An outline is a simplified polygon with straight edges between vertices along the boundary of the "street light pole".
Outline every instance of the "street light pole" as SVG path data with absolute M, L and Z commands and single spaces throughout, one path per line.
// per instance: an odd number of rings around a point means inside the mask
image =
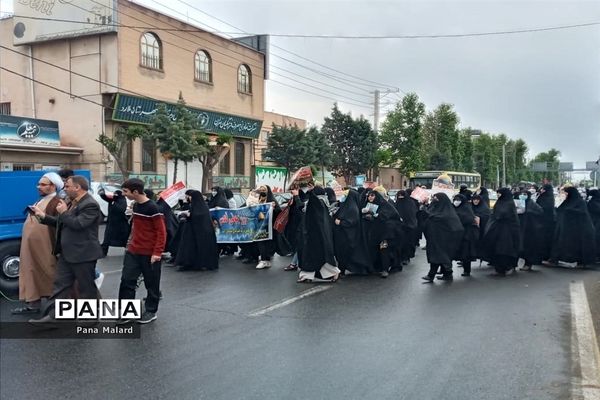
M 506 187 L 506 144 L 503 144 L 502 150 L 503 163 L 502 161 L 503 169 L 503 181 L 502 186 L 505 187 Z

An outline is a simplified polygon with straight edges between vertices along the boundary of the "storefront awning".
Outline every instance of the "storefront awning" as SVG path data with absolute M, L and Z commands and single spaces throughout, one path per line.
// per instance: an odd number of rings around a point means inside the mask
M 79 155 L 83 153 L 84 149 L 79 147 L 57 146 L 40 146 L 32 145 L 10 144 L 0 144 L 0 151 L 23 152 L 39 153 L 52 154 L 75 155 Z

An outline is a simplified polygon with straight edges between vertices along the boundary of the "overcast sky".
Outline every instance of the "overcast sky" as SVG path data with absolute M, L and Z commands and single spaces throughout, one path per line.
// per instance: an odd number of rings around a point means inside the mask
M 271 37 L 271 43 L 336 70 L 418 94 L 429 110 L 444 102 L 452 103 L 460 117 L 462 127 L 469 126 L 493 133 L 504 133 L 513 139 L 522 138 L 530 145 L 530 157 L 552 147 L 562 150 L 562 161 L 574 161 L 577 167 L 600 156 L 600 25 L 568 29 L 508 35 L 428 39 L 386 39 L 374 40 Z M 192 24 L 196 19 L 221 31 L 232 32 L 237 30 L 193 9 L 195 7 L 250 33 L 358 36 L 456 34 L 517 30 L 600 22 L 600 1 L 421 1 L 299 1 L 277 0 L 174 0 L 168 2 L 169 6 L 189 17 Z M 329 114 L 333 101 L 283 86 L 274 81 L 281 82 L 338 99 L 341 109 L 372 119 L 372 104 L 352 105 L 347 101 L 370 103 L 374 88 L 366 87 L 364 82 L 321 67 L 271 46 L 271 80 L 267 82 L 265 109 L 306 119 L 311 124 L 321 125 L 324 117 Z M 382 121 L 403 92 L 383 97 Z M 325 72 L 331 76 L 323 76 L 276 57 L 284 57 L 304 66 Z M 150 7 L 160 9 L 159 2 L 152 0 L 136 0 Z M 304 79 L 310 78 L 354 92 L 350 93 Z M 10 1 L 0 0 L 4 11 L 10 8 Z M 180 19 L 186 19 L 180 14 L 164 10 Z M 338 94 L 323 93 L 324 89 Z M 293 82 L 289 77 L 303 82 Z

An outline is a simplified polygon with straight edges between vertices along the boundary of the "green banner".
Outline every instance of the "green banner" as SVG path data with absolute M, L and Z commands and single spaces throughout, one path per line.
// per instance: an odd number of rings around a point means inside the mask
M 190 112 L 197 118 L 200 128 L 207 133 L 222 134 L 227 134 L 235 137 L 254 138 L 258 138 L 263 121 L 198 109 L 197 108 L 187 107 Z M 112 119 L 116 121 L 129 122 L 145 124 L 149 124 L 153 115 L 157 112 L 158 106 L 161 102 L 156 100 L 121 94 L 119 92 L 116 99 Z M 164 102 L 172 119 L 174 119 L 173 109 L 175 105 L 171 103 Z

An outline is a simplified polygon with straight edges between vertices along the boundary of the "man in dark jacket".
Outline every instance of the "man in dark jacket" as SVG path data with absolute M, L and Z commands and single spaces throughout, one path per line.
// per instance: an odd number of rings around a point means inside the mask
M 57 236 L 53 254 L 59 255 L 53 293 L 44 312 L 44 318 L 28 321 L 33 324 L 51 324 L 55 323 L 54 314 L 55 299 L 69 298 L 73 285 L 77 280 L 80 299 L 97 299 L 99 295 L 95 282 L 95 269 L 97 260 L 102 257 L 103 253 L 98 238 L 98 229 L 101 218 L 101 212 L 98 204 L 88 193 L 89 183 L 85 177 L 76 175 L 69 178 L 65 184 L 64 190 L 71 200 L 69 206 L 63 201 L 56 206 L 58 216 L 54 217 L 47 215 L 41 209 L 34 207 L 35 215 L 39 217 L 42 223 L 57 228 Z

